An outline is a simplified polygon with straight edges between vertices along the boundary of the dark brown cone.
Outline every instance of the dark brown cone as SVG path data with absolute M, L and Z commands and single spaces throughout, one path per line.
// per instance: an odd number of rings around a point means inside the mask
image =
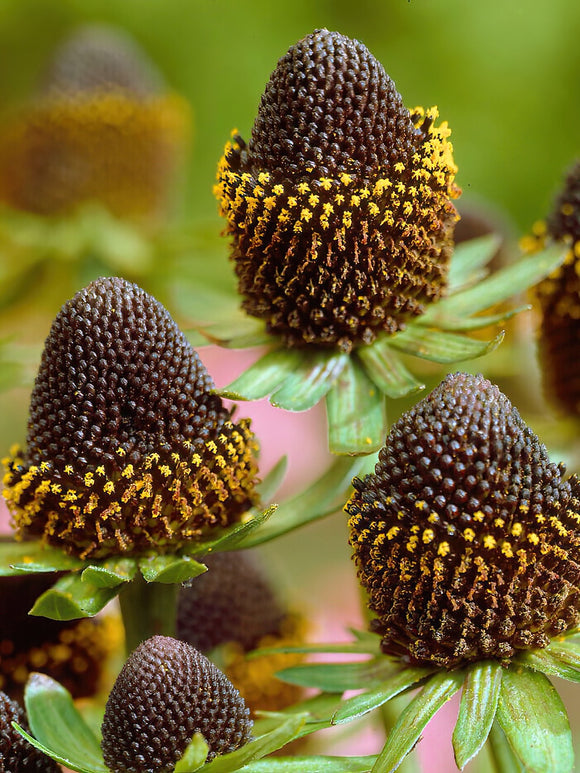
M 236 642 L 245 652 L 254 649 L 262 637 L 279 632 L 285 614 L 262 568 L 254 555 L 245 551 L 216 553 L 203 559 L 209 571 L 196 578 L 189 587 L 182 587 L 179 594 L 177 618 L 177 637 L 205 653 L 226 642 Z
M 201 733 L 209 747 L 208 760 L 239 748 L 250 740 L 252 724 L 243 699 L 221 671 L 203 655 L 186 643 L 167 637 L 155 636 L 139 646 L 127 660 L 108 698 L 102 729 L 102 747 L 105 763 L 115 773 L 164 773 L 172 770 L 196 732 Z
M 80 28 L 58 48 L 44 78 L 41 90 L 13 116 L 5 118 L 0 128 L 0 203 L 11 208 L 42 216 L 70 216 L 85 205 L 101 205 L 115 216 L 131 221 L 148 230 L 160 223 L 173 201 L 176 178 L 182 165 L 189 129 L 189 107 L 180 97 L 167 91 L 158 72 L 130 38 L 112 28 L 94 25 Z
M 23 455 L 16 453 L 9 465 L 5 494 L 21 534 L 44 537 L 48 541 L 82 557 L 142 552 L 153 547 L 157 552 L 172 552 L 210 529 L 236 522 L 257 499 L 254 486 L 257 469 L 253 454 L 258 449 L 246 419 L 234 425 L 219 396 L 209 394 L 214 385 L 200 359 L 163 306 L 135 285 L 118 278 L 97 279 L 63 306 L 49 333 L 31 400 L 27 447 Z
M 547 237 L 571 246 L 563 265 L 536 287 L 536 295 L 539 302 L 541 313 L 538 347 L 544 388 L 548 398 L 566 413 L 576 417 L 580 416 L 580 308 L 580 164 L 578 161 L 568 175 L 563 189 L 558 196 L 553 210 L 547 221 L 547 231 L 532 243 L 532 249 L 545 243 Z
M 57 621 L 28 614 L 37 598 L 55 583 L 55 574 L 30 574 L 10 577 L 0 577 L 0 688 L 11 698 L 21 702 L 26 682 L 31 672 L 40 672 L 48 675 L 60 683 L 76 698 L 94 696 L 100 686 L 105 663 L 115 643 L 111 641 L 112 621 L 99 618 L 67 621 Z
M 145 97 L 163 91 L 163 78 L 132 39 L 120 30 L 103 25 L 86 25 L 75 30 L 56 50 L 44 77 L 44 93 L 74 94 L 76 92 L 111 92 L 117 90 L 125 91 L 139 97 Z
M 0 773 L 60 773 L 61 769 L 59 765 L 32 746 L 12 726 L 12 722 L 17 722 L 25 731 L 30 732 L 24 710 L 14 701 L 9 698 L 4 692 L 0 692 Z
M 233 239 L 233 254 L 245 311 L 266 321 L 269 331 L 281 335 L 289 346 L 319 345 L 338 346 L 347 352 L 354 346 L 371 342 L 380 331 L 395 332 L 408 317 L 422 313 L 426 304 L 440 297 L 445 290 L 456 212 L 449 199 L 460 194 L 453 182 L 455 170 L 447 125 L 434 126 L 437 110 L 406 110 L 392 80 L 363 44 L 331 31 L 319 29 L 290 48 L 273 73 L 262 98 L 249 146 L 237 134 L 228 146 L 218 169 L 216 193 Z
M 370 607 L 377 615 L 372 628 L 382 635 L 382 650 L 418 664 L 452 667 L 484 658 L 510 659 L 519 650 L 546 646 L 552 638 L 577 625 L 580 620 L 580 483 L 575 475 L 563 481 L 564 467 L 550 463 L 546 450 L 499 389 L 481 376 L 453 374 L 392 427 L 374 473 L 354 482 L 356 491 L 346 507 L 349 517 L 350 539 L 361 582 L 370 595 Z

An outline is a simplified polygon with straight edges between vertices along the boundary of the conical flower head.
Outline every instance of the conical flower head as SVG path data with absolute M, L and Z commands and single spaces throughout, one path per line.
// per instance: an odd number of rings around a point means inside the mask
M 0 132 L 0 201 L 13 208 L 41 215 L 66 215 L 85 202 L 98 201 L 117 216 L 148 223 L 166 209 L 183 153 L 189 126 L 189 110 L 180 98 L 167 92 L 158 73 L 132 40 L 115 30 L 104 27 L 82 27 L 61 45 L 49 66 L 42 91 L 12 119 L 6 121 Z
M 0 618 L 2 622 L 0 642 L 0 689 L 17 701 L 22 699 L 26 682 L 32 672 L 40 672 L 48 675 L 60 683 L 76 698 L 93 697 L 99 688 L 107 660 L 121 636 L 121 622 L 117 627 L 114 620 L 109 616 L 90 619 L 59 621 L 27 614 L 36 599 L 54 584 L 55 579 L 53 573 L 0 577 Z
M 54 761 L 36 749 L 17 732 L 12 726 L 12 722 L 17 722 L 25 731 L 30 732 L 24 711 L 19 704 L 9 698 L 4 692 L 0 692 L 0 773 L 59 773 L 61 769 Z
M 208 759 L 235 750 L 250 740 L 252 727 L 249 712 L 238 692 L 219 669 L 198 651 L 186 643 L 165 636 L 155 636 L 141 644 L 127 660 L 108 698 L 102 729 L 102 747 L 105 763 L 115 773 L 139 773 L 172 771 L 195 734 L 200 732 L 209 747 Z
M 49 333 L 31 400 L 27 447 L 9 460 L 4 492 L 21 535 L 42 536 L 49 542 L 82 557 L 141 552 L 151 548 L 158 552 L 174 552 L 210 529 L 236 522 L 256 500 L 254 486 L 257 469 L 253 455 L 257 448 L 247 420 L 234 424 L 220 398 L 209 393 L 214 384 L 198 356 L 162 305 L 135 285 L 119 278 L 104 278 L 91 283 L 63 306 Z
M 347 505 L 351 541 L 361 583 L 368 592 L 370 608 L 377 614 L 372 627 L 382 635 L 382 650 L 415 663 L 450 667 L 485 658 L 509 659 L 519 650 L 546 646 L 551 638 L 577 625 L 580 620 L 580 483 L 575 476 L 563 480 L 564 468 L 550 462 L 546 450 L 499 389 L 481 376 L 453 374 L 392 427 L 373 474 L 355 482 L 355 492 Z
M 570 246 L 570 250 L 561 266 L 535 288 L 541 312 L 538 346 L 543 382 L 547 395 L 566 412 L 575 416 L 580 416 L 580 296 L 580 162 L 577 162 L 568 175 L 547 222 L 540 225 L 535 238 L 524 242 L 531 250 L 540 249 L 548 238 Z
M 274 654 L 248 659 L 246 654 L 253 649 L 302 645 L 306 638 L 306 623 L 303 617 L 284 608 L 256 555 L 250 551 L 234 551 L 214 554 L 204 559 L 209 571 L 195 579 L 189 587 L 182 587 L 179 595 L 177 619 L 177 636 L 206 654 L 219 645 L 225 645 L 220 653 L 220 662 L 225 673 L 239 691 L 253 714 L 257 711 L 281 711 L 299 700 L 303 694 L 303 688 L 280 681 L 276 676 L 277 672 L 298 664 L 303 660 L 303 656 L 294 654 Z
M 180 588 L 177 617 L 177 636 L 206 654 L 217 645 L 235 641 L 245 652 L 254 649 L 262 637 L 279 632 L 285 615 L 272 586 L 255 556 L 245 551 L 215 553 L 204 559 L 209 571 L 198 577 L 189 586 Z
M 216 192 L 233 241 L 233 257 L 245 311 L 266 321 L 269 331 L 282 335 L 289 346 L 320 345 L 337 346 L 346 351 L 359 344 L 372 342 L 379 331 L 395 332 L 409 316 L 419 314 L 445 291 L 456 212 L 450 200 L 460 193 L 453 183 L 455 171 L 447 124 L 435 125 L 437 109 L 407 111 L 390 77 L 363 44 L 323 28 L 296 43 L 278 63 L 263 95 L 248 145 L 236 134 L 227 147 L 218 169 Z

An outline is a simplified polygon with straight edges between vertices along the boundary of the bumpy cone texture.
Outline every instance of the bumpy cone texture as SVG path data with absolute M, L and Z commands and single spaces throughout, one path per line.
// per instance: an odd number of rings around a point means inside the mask
M 349 517 L 350 539 L 361 582 L 369 594 L 371 610 L 377 615 L 372 627 L 382 636 L 382 650 L 414 663 L 449 667 L 486 658 L 509 659 L 520 650 L 547 646 L 551 638 L 577 625 L 580 620 L 580 481 L 574 476 L 564 480 L 564 467 L 550 462 L 546 450 L 499 389 L 481 376 L 453 374 L 392 427 L 373 474 L 354 481 L 355 491 L 346 508 Z
M 4 493 L 21 535 L 40 537 L 84 558 L 146 551 L 173 552 L 214 528 L 226 526 L 238 520 L 257 499 L 254 489 L 257 470 L 254 454 L 258 449 L 246 419 L 234 424 L 219 397 L 210 394 L 214 384 L 198 356 L 162 305 L 135 285 L 119 278 L 104 278 L 91 283 L 63 306 L 48 335 L 31 400 L 27 444 L 23 453 L 17 449 L 7 464 Z
M 28 614 L 37 598 L 55 583 L 54 574 L 32 574 L 12 577 L 0 577 L 0 619 L 2 623 L 0 637 L 0 689 L 16 700 L 21 700 L 26 682 L 31 672 L 40 672 L 48 675 L 63 685 L 75 698 L 92 697 L 100 686 L 105 664 L 115 644 L 115 624 L 108 618 L 65 621 L 57 621 Z
M 0 692 L 0 773 L 60 773 L 60 766 L 29 744 L 12 726 L 12 722 L 17 722 L 25 731 L 30 732 L 24 711 L 19 704 L 9 698 L 4 692 Z
M 143 773 L 172 771 L 196 732 L 201 733 L 209 748 L 208 760 L 237 749 L 250 740 L 252 727 L 248 709 L 237 691 L 220 670 L 203 655 L 188 644 L 168 637 L 155 636 L 139 646 L 127 660 L 108 698 L 102 729 L 102 747 L 105 763 L 115 773 Z
M 277 672 L 303 661 L 303 656 L 291 654 L 269 655 L 249 659 L 245 656 L 252 649 L 301 645 L 306 639 L 306 624 L 302 616 L 288 611 L 282 605 L 256 555 L 249 551 L 219 553 L 205 558 L 209 571 L 195 579 L 190 586 L 180 589 L 177 617 L 177 637 L 207 654 L 215 647 L 223 645 L 220 657 L 225 673 L 239 691 L 253 714 L 257 711 L 280 711 L 299 700 L 303 693 L 302 688 L 282 682 L 275 676 Z
M 85 202 L 97 200 L 117 216 L 143 222 L 164 214 L 183 154 L 189 127 L 189 110 L 180 98 L 165 91 L 160 76 L 133 42 L 124 35 L 105 27 L 83 27 L 65 41 L 55 54 L 46 74 L 43 91 L 0 129 L 0 202 L 17 209 L 43 215 L 66 215 Z
M 216 646 L 229 642 L 236 642 L 246 651 L 253 649 L 262 637 L 279 631 L 285 613 L 255 555 L 242 551 L 215 554 L 204 559 L 209 571 L 199 577 L 188 587 L 180 588 L 177 617 L 177 636 L 206 654 Z
M 317 30 L 290 48 L 274 70 L 264 92 L 248 145 L 235 133 L 218 167 L 216 194 L 233 240 L 233 258 L 245 311 L 265 321 L 270 332 L 282 335 L 288 346 L 320 345 L 337 346 L 348 352 L 355 345 L 372 342 L 379 331 L 393 332 L 445 292 L 456 212 L 450 200 L 459 195 L 447 123 L 436 126 L 437 108 L 406 110 L 392 80 L 363 44 L 329 30 Z
M 543 246 L 548 239 L 569 244 L 570 250 L 563 264 L 535 288 L 541 312 L 538 346 L 544 388 L 549 399 L 569 415 L 580 416 L 580 303 L 580 162 L 577 162 L 566 178 L 565 184 L 556 201 L 553 210 L 546 223 L 539 228 L 535 238 L 528 241 L 528 247 L 533 250 Z

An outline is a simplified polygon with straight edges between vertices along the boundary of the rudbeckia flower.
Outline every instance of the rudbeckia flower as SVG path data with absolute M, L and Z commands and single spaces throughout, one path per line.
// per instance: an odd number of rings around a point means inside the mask
M 224 672 L 243 696 L 251 711 L 279 711 L 297 702 L 302 696 L 302 688 L 281 681 L 275 677 L 276 672 L 294 665 L 302 660 L 302 656 L 293 654 L 265 655 L 249 659 L 245 656 L 254 649 L 298 646 L 304 643 L 307 625 L 303 616 L 288 610 L 281 603 L 257 557 L 249 551 L 234 551 L 209 556 L 204 559 L 209 571 L 195 579 L 189 586 L 180 590 L 178 605 L 176 635 L 210 657 L 213 649 L 220 648 L 217 657 Z
M 19 704 L 12 700 L 4 693 L 0 691 L 0 769 L 7 772 L 30 773 L 59 773 L 60 767 L 51 759 L 40 752 L 32 746 L 13 728 L 12 723 L 16 721 L 23 729 L 28 730 L 25 712 Z
M 545 275 L 562 258 L 558 249 L 522 266 L 517 264 L 482 282 L 482 268 L 498 247 L 493 236 L 462 247 L 451 261 L 457 212 L 453 203 L 460 193 L 455 181 L 456 169 L 447 121 L 439 122 L 437 107 L 408 109 L 385 70 L 362 43 L 322 28 L 300 40 L 280 59 L 265 88 L 248 142 L 236 130 L 219 163 L 215 190 L 231 241 L 238 295 L 244 313 L 222 310 L 203 332 L 212 341 L 235 349 L 267 344 L 269 351 L 221 393 L 235 399 L 259 399 L 269 394 L 272 404 L 293 411 L 307 410 L 324 397 L 327 408 L 330 450 L 340 454 L 366 454 L 378 449 L 387 424 L 385 398 L 397 398 L 424 387 L 420 380 L 408 371 L 398 352 L 446 363 L 467 360 L 490 351 L 501 341 L 502 333 L 491 341 L 469 339 L 465 332 L 497 323 L 510 315 L 475 316 Z M 190 292 L 207 292 L 207 282 Z
M 144 773 L 148 771 L 172 771 L 196 733 L 200 733 L 208 747 L 207 761 L 218 755 L 234 751 L 251 739 L 252 724 L 248 709 L 238 692 L 221 671 L 196 649 L 184 642 L 168 637 L 155 636 L 142 644 L 133 652 L 123 667 L 108 698 L 102 728 L 102 749 L 106 766 L 115 773 Z
M 576 417 L 580 414 L 580 368 L 578 355 L 580 338 L 580 161 L 570 170 L 548 218 L 535 224 L 533 234 L 522 240 L 524 248 L 533 253 L 554 241 L 566 247 L 565 262 L 534 288 L 534 292 L 540 314 L 540 321 L 538 333 L 538 348 L 542 377 L 547 397 L 565 414 Z

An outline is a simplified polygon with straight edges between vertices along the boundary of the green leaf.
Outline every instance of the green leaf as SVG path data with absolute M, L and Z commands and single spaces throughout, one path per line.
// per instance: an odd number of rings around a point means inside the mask
M 386 773 L 395 770 L 418 741 L 426 725 L 438 710 L 460 689 L 464 678 L 464 671 L 440 672 L 431 678 L 416 697 L 415 696 L 403 711 L 392 729 L 382 750 L 373 768 L 373 773 Z
M 273 504 L 260 513 L 253 513 L 251 517 L 227 532 L 215 540 L 210 542 L 206 542 L 200 545 L 202 552 L 199 552 L 199 548 L 195 551 L 195 555 L 204 555 L 210 552 L 235 550 L 248 547 L 251 541 L 251 537 L 255 531 L 267 524 L 272 515 L 277 512 L 278 505 Z
M 580 643 L 572 637 L 568 637 L 561 641 L 556 639 L 552 641 L 545 651 L 562 663 L 576 670 L 580 670 Z
M 203 768 L 204 773 L 228 773 L 239 770 L 243 766 L 277 750 L 296 737 L 306 718 L 302 713 L 290 717 L 282 724 L 272 731 L 243 746 L 235 751 L 215 758 Z
M 24 697 L 27 715 L 32 734 L 51 756 L 57 755 L 60 762 L 70 768 L 88 773 L 108 773 L 103 761 L 99 742 L 75 707 L 70 693 L 56 681 L 44 674 L 32 673 L 27 684 Z
M 137 568 L 137 563 L 135 559 L 125 558 L 113 558 L 94 565 L 89 565 L 81 574 L 82 580 L 86 582 L 91 583 L 98 588 L 113 588 L 117 586 L 121 583 L 133 580 L 136 574 Z
M 391 346 L 419 357 L 440 363 L 455 363 L 479 357 L 492 351 L 502 342 L 504 335 L 503 331 L 490 341 L 482 341 L 462 335 L 431 328 L 426 328 L 420 325 L 409 325 L 406 330 L 394 334 L 390 339 Z
M 206 345 L 212 343 L 230 349 L 243 349 L 266 345 L 276 344 L 278 339 L 266 331 L 264 322 L 240 313 L 237 308 L 232 308 L 232 317 L 203 327 L 197 331 L 204 337 Z M 231 297 L 223 293 L 216 293 L 217 299 L 217 305 L 226 308 L 231 304 Z M 190 337 L 191 333 L 189 331 L 186 336 Z
M 385 399 L 382 393 L 366 374 L 362 367 L 354 358 L 350 358 L 326 397 L 327 415 L 329 431 L 329 448 L 332 453 L 353 455 L 368 454 L 376 450 L 382 445 L 386 431 L 386 418 Z
M 410 667 L 391 676 L 380 687 L 352 697 L 342 702 L 331 719 L 333 725 L 343 724 L 357 719 L 382 705 L 427 677 L 432 673 L 432 669 L 416 667 Z
M 376 756 L 361 757 L 301 756 L 288 758 L 276 758 L 257 761 L 241 768 L 241 773 L 368 773 L 376 760 Z
M 450 331 L 472 331 L 499 324 L 524 311 L 530 310 L 532 308 L 530 304 L 526 304 L 491 315 L 483 315 L 472 317 L 455 318 L 443 316 L 439 318 L 431 317 L 427 319 L 421 318 L 417 320 L 415 324 L 420 325 L 435 326 L 441 330 Z
M 288 460 L 287 456 L 282 456 L 259 484 L 256 487 L 262 502 L 270 502 L 278 490 L 285 476 L 288 465 Z
M 490 234 L 463 242 L 455 247 L 448 274 L 448 285 L 450 294 L 467 285 L 471 285 L 487 275 L 488 271 L 482 268 L 488 264 L 498 250 L 502 241 L 501 237 L 495 234 Z
M 271 396 L 270 401 L 274 406 L 291 411 L 305 411 L 313 407 L 327 394 L 347 363 L 349 355 L 331 351 L 317 351 L 305 354 L 299 364 L 292 373 L 288 375 L 281 385 Z
M 424 389 L 424 384 L 420 383 L 404 366 L 399 356 L 392 348 L 389 343 L 389 337 L 380 337 L 374 344 L 357 349 L 356 354 L 369 376 L 382 392 L 393 400 Z
M 343 692 L 347 690 L 378 686 L 395 673 L 396 667 L 391 660 L 383 656 L 368 661 L 339 663 L 317 663 L 303 664 L 284 669 L 275 675 L 280 679 L 291 684 L 318 689 L 328 692 Z
M 508 742 L 501 728 L 496 720 L 493 724 L 489 735 L 488 742 L 491 755 L 496 769 L 502 773 L 522 773 L 523 769 Z
M 47 617 L 56 620 L 69 620 L 94 616 L 113 598 L 118 594 L 122 584 L 112 587 L 98 587 L 89 582 L 83 581 L 80 574 L 69 574 L 57 581 L 55 585 L 40 596 L 30 611 L 31 615 Z
M 203 737 L 201 733 L 195 733 L 192 740 L 188 745 L 184 753 L 174 767 L 174 773 L 189 773 L 198 770 L 206 761 L 209 749 L 208 745 Z
M 526 652 L 518 657 L 518 662 L 527 667 L 550 676 L 556 676 L 576 683 L 580 682 L 580 670 L 576 661 L 576 665 L 571 665 L 564 659 L 559 658 L 553 653 L 546 649 Z
M 30 573 L 64 571 L 76 569 L 86 566 L 86 562 L 65 553 L 61 550 L 46 546 L 39 542 L 15 542 L 11 540 L 1 540 L 0 545 L 0 577 Z
M 524 256 L 514 263 L 495 272 L 486 279 L 465 290 L 449 296 L 432 307 L 431 313 L 438 319 L 443 315 L 456 318 L 474 315 L 508 299 L 530 288 L 557 268 L 563 261 L 568 250 L 560 244 L 550 246 L 537 254 Z
M 207 571 L 207 567 L 188 556 L 170 555 L 157 555 L 143 558 L 139 560 L 139 566 L 142 576 L 148 583 L 155 582 L 170 584 L 181 583 L 193 578 Z
M 512 667 L 506 670 L 503 675 L 500 695 L 497 711 L 497 719 L 510 745 L 526 770 L 542 773 L 546 771 L 556 771 L 566 773 L 573 770 L 574 760 L 570 727 L 564 706 L 557 692 L 547 677 L 540 673 L 523 668 Z
M 379 651 L 378 645 L 381 638 L 377 636 L 377 641 L 370 643 L 363 641 L 347 642 L 341 643 L 317 644 L 297 646 L 268 647 L 258 649 L 248 653 L 247 658 L 251 659 L 273 654 L 302 654 L 316 653 L 327 654 L 331 653 L 348 654 L 367 654 L 376 655 Z
M 295 496 L 285 500 L 278 508 L 274 516 L 260 527 L 243 542 L 243 548 L 253 547 L 271 540 L 306 524 L 325 517 L 343 508 L 352 484 L 352 478 L 360 473 L 367 462 L 367 458 L 336 458 L 325 473 L 306 489 Z
M 302 351 L 280 348 L 268 352 L 236 379 L 223 389 L 215 391 L 223 397 L 235 400 L 258 400 L 270 394 L 277 389 L 294 370 L 299 367 L 304 355 Z
M 453 733 L 453 743 L 455 758 L 458 768 L 463 769 L 468 762 L 480 751 L 488 736 L 495 717 L 500 691 L 503 667 L 496 661 L 484 661 L 470 666 L 465 679 L 459 712 L 458 720 Z

